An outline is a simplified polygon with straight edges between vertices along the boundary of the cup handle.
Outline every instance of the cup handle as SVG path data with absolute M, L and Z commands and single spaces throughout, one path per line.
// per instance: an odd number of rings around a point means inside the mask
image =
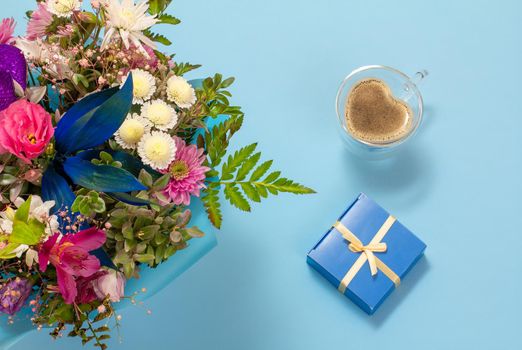
M 429 74 L 427 70 L 424 69 L 419 71 L 411 78 L 411 82 L 415 85 L 418 86 L 426 77 Z
M 415 93 L 414 92 L 411 86 L 415 87 L 419 86 L 419 85 L 425 78 L 428 74 L 428 70 L 420 70 L 403 85 L 403 91 L 399 98 L 404 101 L 406 102 L 411 98 L 413 97 Z

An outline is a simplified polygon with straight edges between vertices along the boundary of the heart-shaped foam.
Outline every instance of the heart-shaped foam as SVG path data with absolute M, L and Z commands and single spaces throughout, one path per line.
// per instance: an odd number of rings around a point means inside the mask
M 354 85 L 349 94 L 346 104 L 346 122 L 348 130 L 355 138 L 372 143 L 387 143 L 396 141 L 408 134 L 411 128 L 413 114 L 410 107 L 404 102 L 395 98 L 392 92 L 386 83 L 381 80 L 373 78 L 368 78 L 361 81 Z

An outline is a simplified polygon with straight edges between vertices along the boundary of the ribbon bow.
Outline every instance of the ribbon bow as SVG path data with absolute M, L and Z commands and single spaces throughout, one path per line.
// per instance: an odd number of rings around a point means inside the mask
M 396 220 L 393 216 L 390 215 L 372 239 L 367 245 L 363 245 L 360 239 L 344 225 L 338 221 L 332 226 L 339 232 L 340 232 L 344 239 L 349 242 L 348 248 L 355 253 L 361 253 L 359 257 L 345 275 L 339 285 L 338 290 L 343 294 L 351 281 L 359 271 L 366 261 L 368 261 L 370 269 L 371 275 L 375 276 L 380 269 L 397 287 L 400 283 L 400 277 L 392 271 L 387 265 L 374 255 L 374 252 L 387 252 L 387 245 L 381 241 Z

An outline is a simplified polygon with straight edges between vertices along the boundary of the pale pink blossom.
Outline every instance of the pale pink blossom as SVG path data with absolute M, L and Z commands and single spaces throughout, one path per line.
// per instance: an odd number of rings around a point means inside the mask
M 125 278 L 122 273 L 114 270 L 110 270 L 107 274 L 101 276 L 95 281 L 94 286 L 94 291 L 99 299 L 103 300 L 104 298 L 108 296 L 112 302 L 119 302 L 122 297 L 124 296 Z
M 4 18 L 0 24 L 0 44 L 11 44 L 14 40 L 13 36 L 15 24 L 15 22 L 13 18 Z
M 32 40 L 43 37 L 47 33 L 47 29 L 52 22 L 53 21 L 53 17 L 52 13 L 48 11 L 47 6 L 45 2 L 40 2 L 37 9 L 32 13 L 27 26 L 27 39 Z

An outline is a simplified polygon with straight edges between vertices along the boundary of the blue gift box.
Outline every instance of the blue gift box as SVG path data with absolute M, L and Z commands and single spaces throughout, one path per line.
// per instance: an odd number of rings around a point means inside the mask
M 318 243 L 312 248 L 307 257 L 307 262 L 322 275 L 368 314 L 373 314 L 422 255 L 426 247 L 424 243 L 385 210 L 364 194 L 360 194 L 339 218 L 336 224 L 330 228 Z M 369 265 L 371 259 L 375 270 L 373 275 Z

